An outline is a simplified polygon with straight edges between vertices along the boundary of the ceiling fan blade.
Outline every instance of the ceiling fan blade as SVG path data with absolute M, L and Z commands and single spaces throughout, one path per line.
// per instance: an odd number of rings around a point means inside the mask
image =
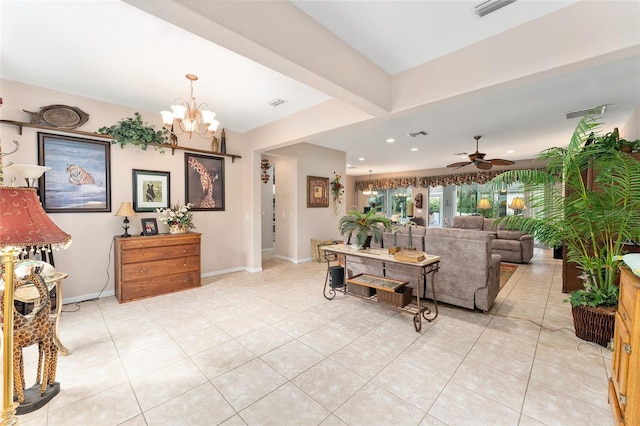
M 491 162 L 487 161 L 485 162 L 481 162 L 476 164 L 477 168 L 483 170 L 490 170 L 492 167 L 493 166 Z
M 490 159 L 492 160 L 488 160 L 494 165 L 511 165 L 515 164 L 515 162 L 510 160 L 500 159 Z
M 447 165 L 447 167 L 462 167 L 473 163 L 470 161 L 465 161 L 463 162 L 458 162 Z

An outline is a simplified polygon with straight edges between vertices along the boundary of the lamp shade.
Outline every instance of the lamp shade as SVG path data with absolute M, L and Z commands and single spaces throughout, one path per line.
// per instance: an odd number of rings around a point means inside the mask
M 514 197 L 510 205 L 509 206 L 510 209 L 515 210 L 523 210 L 525 207 L 523 199 L 519 197 Z
M 480 209 L 484 210 L 485 209 L 490 209 L 491 207 L 490 201 L 486 198 L 481 198 L 478 202 L 477 208 Z
M 132 208 L 131 203 L 129 202 L 122 202 L 122 203 L 119 209 L 115 215 L 120 217 L 135 216 L 136 214 Z
M 71 242 L 71 236 L 60 229 L 47 215 L 43 209 L 34 188 L 18 187 L 0 187 L 0 247 L 16 247 L 52 245 L 54 247 L 66 248 Z
M 12 164 L 10 167 L 15 170 L 17 174 L 26 179 L 36 179 L 42 176 L 47 171 L 51 170 L 51 167 L 35 165 L 25 164 Z

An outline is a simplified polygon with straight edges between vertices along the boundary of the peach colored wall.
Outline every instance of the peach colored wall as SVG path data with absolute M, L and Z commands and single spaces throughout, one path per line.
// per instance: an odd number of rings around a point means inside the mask
M 129 146 L 122 150 L 118 145 L 111 145 L 111 213 L 53 213 L 49 216 L 62 229 L 72 235 L 73 243 L 67 250 L 56 253 L 56 268 L 70 274 L 64 285 L 65 302 L 83 300 L 100 295 L 113 294 L 113 256 L 112 245 L 113 237 L 122 233 L 122 219 L 114 216 L 121 203 L 132 200 L 132 169 L 167 171 L 171 173 L 171 203 L 184 202 L 184 151 L 168 152 L 160 154 L 153 150 L 144 151 Z M 244 269 L 247 261 L 244 242 L 246 223 L 252 220 L 245 212 L 243 191 L 251 165 L 251 151 L 243 135 L 227 132 L 227 151 L 244 157 L 232 163 L 229 158 L 225 159 L 225 211 L 205 212 L 194 212 L 196 231 L 202 233 L 202 272 L 204 276 Z M 104 125 L 110 125 L 127 116 L 132 116 L 135 110 L 86 98 L 22 84 L 2 79 L 2 94 L 4 103 L 1 110 L 2 118 L 8 120 L 29 121 L 22 109 L 37 111 L 43 106 L 57 104 L 76 106 L 90 115 L 89 121 L 79 129 L 92 132 Z M 5 162 L 37 164 L 37 129 L 24 128 L 23 134 L 19 136 L 17 127 L 4 124 L 0 128 L 0 137 L 3 152 L 7 152 L 13 145 L 12 140 L 17 139 L 22 145 L 17 153 L 5 158 Z M 140 213 L 131 219 L 130 234 L 141 233 L 140 218 L 159 216 L 154 213 Z M 210 142 L 195 136 L 190 142 L 181 139 L 179 143 L 210 150 Z M 154 112 L 140 111 L 144 119 L 159 128 L 161 124 L 160 115 Z M 9 184 L 12 174 L 10 167 L 5 169 L 5 184 Z

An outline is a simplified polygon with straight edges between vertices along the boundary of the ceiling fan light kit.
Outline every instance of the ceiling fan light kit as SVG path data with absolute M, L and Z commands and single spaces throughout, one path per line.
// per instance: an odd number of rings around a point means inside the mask
M 489 170 L 495 165 L 512 165 L 516 163 L 510 160 L 500 159 L 485 159 L 486 153 L 480 153 L 478 149 L 478 143 L 481 136 L 473 136 L 476 141 L 476 152 L 469 155 L 469 161 L 458 162 L 447 165 L 447 167 L 461 168 L 468 165 L 473 164 L 480 170 Z

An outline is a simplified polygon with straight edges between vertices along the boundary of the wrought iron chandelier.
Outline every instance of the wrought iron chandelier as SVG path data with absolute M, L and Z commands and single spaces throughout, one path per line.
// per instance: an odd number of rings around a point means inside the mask
M 190 98 L 188 102 L 180 98 L 176 99 L 177 103 L 171 106 L 171 111 L 161 111 L 163 122 L 168 131 L 174 135 L 188 133 L 190 139 L 194 132 L 205 138 L 213 138 L 219 124 L 221 124 L 213 118 L 217 115 L 213 112 L 205 109 L 209 106 L 205 102 L 197 106 L 193 92 L 193 82 L 199 79 L 195 74 L 187 74 L 186 77 L 190 82 L 191 89 Z

